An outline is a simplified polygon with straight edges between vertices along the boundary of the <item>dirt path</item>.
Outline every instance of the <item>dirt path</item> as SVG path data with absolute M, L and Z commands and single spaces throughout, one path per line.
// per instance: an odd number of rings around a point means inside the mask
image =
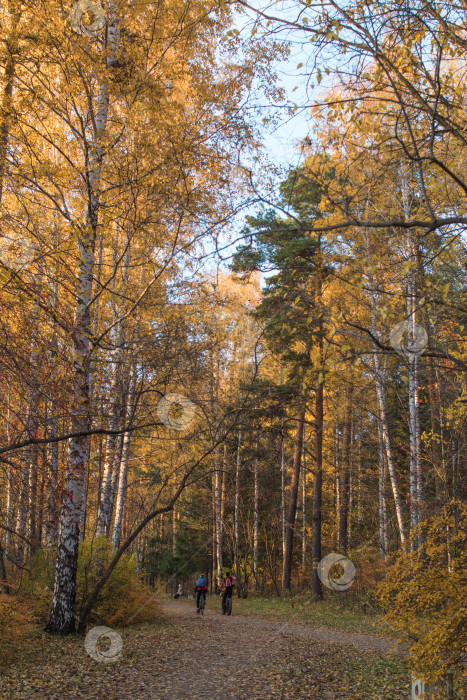
M 403 698 L 392 685 L 388 693 L 375 689 L 375 693 L 357 690 L 354 676 L 345 677 L 349 668 L 370 668 L 372 664 L 385 664 L 384 657 L 391 647 L 391 642 L 377 637 L 310 627 L 293 622 L 289 624 L 242 616 L 223 616 L 211 605 L 220 601 L 210 601 L 204 616 L 197 616 L 193 602 L 168 601 L 163 604 L 164 622 L 121 631 L 124 646 L 122 658 L 114 664 L 102 664 L 91 659 L 85 652 L 83 641 L 77 638 L 58 641 L 46 637 L 51 650 L 41 658 L 30 660 L 27 668 L 13 665 L 0 680 L 0 698 L 11 700 L 77 700 L 83 698 L 94 700 L 169 700 L 266 700 L 273 697 L 294 700 L 300 698 L 347 700 L 354 698 Z
M 384 653 L 391 653 L 394 648 L 394 641 L 387 638 L 367 634 L 355 633 L 342 630 L 333 630 L 322 627 L 316 627 L 300 623 L 298 614 L 296 620 L 289 623 L 283 621 L 279 622 L 247 616 L 232 615 L 231 617 L 225 617 L 210 604 L 203 617 L 216 620 L 217 624 L 228 625 L 228 629 L 232 629 L 235 635 L 242 635 L 250 630 L 263 630 L 264 636 L 264 644 L 267 645 L 268 639 L 273 640 L 279 635 L 285 634 L 304 635 L 317 642 L 349 645 L 365 650 L 372 650 Z M 163 607 L 166 614 L 175 617 L 184 618 L 189 614 L 193 614 L 193 607 L 189 602 L 167 601 Z M 216 599 L 215 604 L 220 605 Z

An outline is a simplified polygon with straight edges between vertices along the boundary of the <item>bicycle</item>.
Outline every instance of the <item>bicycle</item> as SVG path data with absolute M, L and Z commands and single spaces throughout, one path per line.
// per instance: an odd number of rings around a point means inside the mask
M 205 599 L 204 595 L 201 595 L 200 598 L 199 603 L 198 614 L 204 615 L 205 603 Z
M 223 600 L 222 605 L 222 614 L 226 614 L 230 616 L 232 612 L 232 596 L 230 595 L 226 597 L 225 602 L 225 604 Z

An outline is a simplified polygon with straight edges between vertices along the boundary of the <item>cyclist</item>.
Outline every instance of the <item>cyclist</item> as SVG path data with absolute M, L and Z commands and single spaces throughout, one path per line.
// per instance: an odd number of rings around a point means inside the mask
M 207 584 L 207 580 L 203 572 L 196 581 L 195 592 L 197 595 L 197 613 L 201 612 L 200 611 L 200 602 L 202 596 L 205 604 L 206 600 Z
M 222 604 L 222 614 L 226 614 L 226 606 L 227 598 L 232 598 L 232 593 L 235 586 L 235 577 L 230 575 L 228 571 L 225 577 L 222 581 L 219 590 L 223 593 Z

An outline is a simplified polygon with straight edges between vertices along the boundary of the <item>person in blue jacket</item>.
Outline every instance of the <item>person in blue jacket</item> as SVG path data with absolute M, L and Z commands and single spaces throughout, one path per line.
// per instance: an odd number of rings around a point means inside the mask
M 208 585 L 207 584 L 207 579 L 203 572 L 198 578 L 196 582 L 195 591 L 197 595 L 197 614 L 200 610 L 200 601 L 202 595 L 204 599 L 204 604 L 206 601 L 206 594 Z

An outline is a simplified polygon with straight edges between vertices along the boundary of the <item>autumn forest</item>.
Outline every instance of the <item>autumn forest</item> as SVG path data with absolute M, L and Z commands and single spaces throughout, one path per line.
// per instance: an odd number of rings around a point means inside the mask
M 232 612 L 258 613 L 261 600 L 278 611 L 301 604 L 313 615 L 338 608 L 345 615 L 370 618 L 406 645 L 409 672 L 444 689 L 426 697 L 465 697 L 467 646 L 465 595 L 467 588 L 467 291 L 467 85 L 466 3 L 389 0 L 257 0 L 77 1 L 0 0 L 0 625 L 0 657 L 12 661 L 11 637 L 33 628 L 50 644 L 73 644 L 97 624 L 117 629 L 157 624 L 179 587 L 183 593 L 174 615 L 187 608 L 200 571 L 208 577 L 208 609 L 218 609 L 214 595 L 228 571 L 236 577 Z M 403 698 L 398 690 L 329 692 L 304 690 L 294 688 L 234 697 Z M 276 164 L 271 134 L 300 118 L 288 165 Z M 86 697 L 78 694 L 29 693 L 15 685 L 4 697 Z M 119 697 L 198 697 L 193 690 L 134 694 Z

